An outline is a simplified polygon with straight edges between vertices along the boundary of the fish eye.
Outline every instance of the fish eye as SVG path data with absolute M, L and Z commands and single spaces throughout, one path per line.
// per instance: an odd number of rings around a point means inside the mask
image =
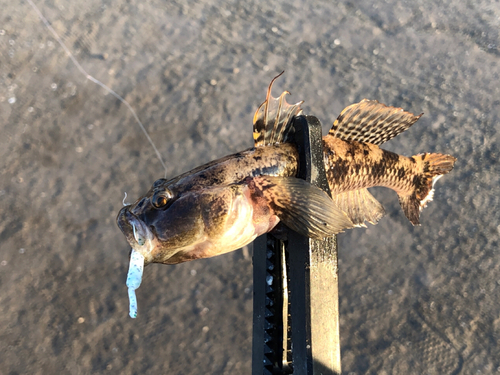
M 151 200 L 152 205 L 156 208 L 159 209 L 165 207 L 168 203 L 168 201 L 172 198 L 172 194 L 168 191 L 158 191 L 160 192 L 155 192 Z

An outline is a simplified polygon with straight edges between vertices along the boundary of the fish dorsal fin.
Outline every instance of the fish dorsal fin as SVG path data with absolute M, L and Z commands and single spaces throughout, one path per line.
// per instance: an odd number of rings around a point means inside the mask
M 355 226 L 362 227 L 367 227 L 363 222 L 367 221 L 375 225 L 384 215 L 385 211 L 382 205 L 370 194 L 366 188 L 344 192 L 333 196 L 332 199 L 336 206 L 345 213 Z
M 349 106 L 344 109 L 335 121 L 329 134 L 337 138 L 347 141 L 355 141 L 379 145 L 391 139 L 406 130 L 418 120 L 422 115 L 415 116 L 414 114 L 405 111 L 401 108 L 391 107 L 374 100 L 364 99 L 360 102 Z
M 253 120 L 253 135 L 256 147 L 272 145 L 286 142 L 291 129 L 292 121 L 295 116 L 299 115 L 303 111 L 300 107 L 303 101 L 293 104 L 288 104 L 284 96 L 290 92 L 284 91 L 278 98 L 274 98 L 271 94 L 272 85 L 277 78 L 283 74 L 283 71 L 271 81 L 267 91 L 266 99 L 259 107 L 255 113 Z

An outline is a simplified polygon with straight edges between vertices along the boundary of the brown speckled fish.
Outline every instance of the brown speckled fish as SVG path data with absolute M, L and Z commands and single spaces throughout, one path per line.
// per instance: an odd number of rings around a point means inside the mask
M 396 191 L 405 214 L 413 225 L 418 225 L 420 211 L 432 198 L 434 182 L 441 176 L 451 171 L 456 159 L 448 155 L 428 153 L 407 157 L 383 150 L 378 146 L 407 129 L 420 118 L 399 108 L 390 107 L 373 100 L 363 100 L 344 109 L 323 141 L 325 169 L 333 198 L 328 197 L 322 190 L 296 177 L 298 166 L 298 153 L 295 145 L 290 142 L 293 118 L 301 113 L 300 103 L 289 105 L 285 99 L 286 92 L 275 98 L 271 96 L 271 89 L 276 76 L 268 87 L 266 100 L 257 110 L 254 117 L 254 147 L 209 163 L 174 178 L 157 180 L 146 194 L 134 203 L 121 209 L 116 220 L 137 256 L 144 259 L 144 264 L 155 263 L 173 264 L 201 258 L 211 257 L 235 250 L 253 241 L 256 237 L 272 230 L 280 221 L 299 233 L 316 238 L 331 236 L 351 227 L 364 226 L 365 220 L 374 224 L 384 215 L 384 209 L 366 189 L 375 186 L 384 186 Z

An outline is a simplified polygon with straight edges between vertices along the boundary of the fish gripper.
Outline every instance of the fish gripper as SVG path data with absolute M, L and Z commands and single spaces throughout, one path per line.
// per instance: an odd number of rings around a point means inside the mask
M 255 240 L 253 257 L 254 281 L 253 341 L 252 350 L 252 375 L 282 375 L 286 374 L 307 375 L 332 375 L 341 373 L 339 331 L 338 298 L 338 270 L 336 237 L 316 240 L 300 235 L 280 223 L 275 230 Z M 294 119 L 295 139 L 300 156 L 298 176 L 322 189 L 330 195 L 323 162 L 322 137 L 322 129 L 320 121 L 315 116 L 299 116 Z

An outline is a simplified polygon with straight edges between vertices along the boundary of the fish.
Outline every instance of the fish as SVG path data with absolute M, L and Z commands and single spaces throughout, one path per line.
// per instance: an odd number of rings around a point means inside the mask
M 139 287 L 144 266 L 152 263 L 173 264 L 221 255 L 238 249 L 250 243 L 257 237 L 273 230 L 280 221 L 290 229 L 311 238 L 326 238 L 355 227 L 365 227 L 365 221 L 375 225 L 385 214 L 383 206 L 369 193 L 368 188 L 378 186 L 390 188 L 396 192 L 404 214 L 413 225 L 420 225 L 420 212 L 432 200 L 435 182 L 453 169 L 456 157 L 437 153 L 423 153 L 408 157 L 379 148 L 382 144 L 411 127 L 421 116 L 371 100 L 366 99 L 345 108 L 335 120 L 331 129 L 322 139 L 324 164 L 331 196 L 319 188 L 297 177 L 299 166 L 299 154 L 293 139 L 293 119 L 303 114 L 301 103 L 289 104 L 284 97 L 290 93 L 286 90 L 277 98 L 271 95 L 272 85 L 282 73 L 270 81 L 265 100 L 256 110 L 253 120 L 253 147 L 208 163 L 170 179 L 160 178 L 154 182 L 148 192 L 134 202 L 122 208 L 117 215 L 117 223 L 132 248 L 127 283 L 131 305 L 130 316 L 137 316 L 137 304 L 134 291 Z

